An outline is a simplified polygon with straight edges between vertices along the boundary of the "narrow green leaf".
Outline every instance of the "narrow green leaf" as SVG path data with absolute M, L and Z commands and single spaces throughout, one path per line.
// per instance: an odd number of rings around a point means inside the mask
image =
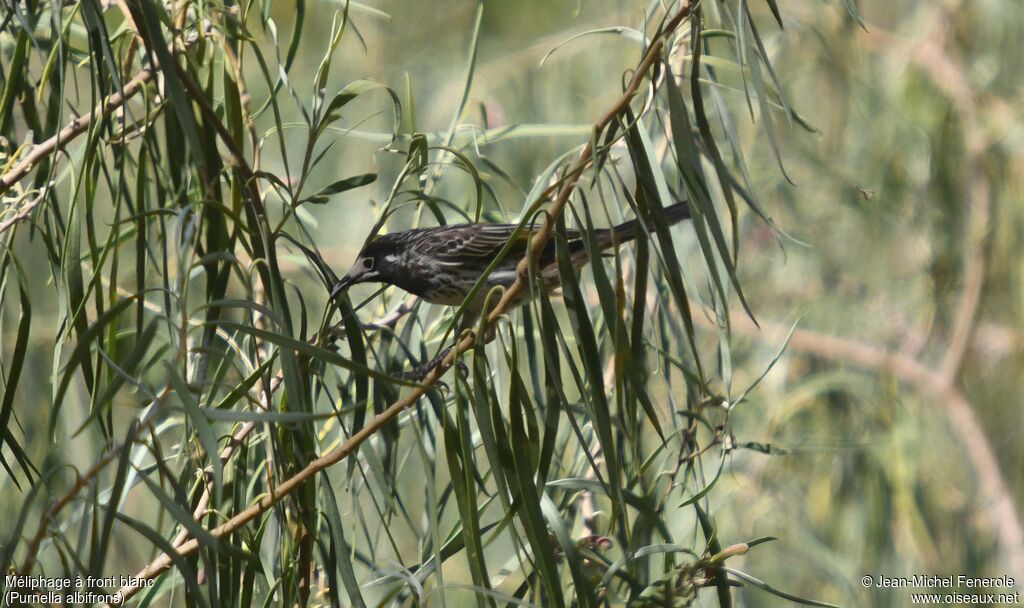
M 524 529 L 532 547 L 535 570 L 544 586 L 546 605 L 564 608 L 565 602 L 557 564 L 554 559 L 554 552 L 547 526 L 540 507 L 540 494 L 534 483 L 534 471 L 529 439 L 526 435 L 523 418 L 523 408 L 520 400 L 510 397 L 509 403 L 511 455 L 519 501 L 519 512 Z
M 540 494 L 540 509 L 561 546 L 574 583 L 578 605 L 584 607 L 600 605 L 595 594 L 593 585 L 585 570 L 580 556 L 558 509 L 554 502 L 545 493 Z
M 161 17 L 157 10 L 157 4 L 143 0 L 134 0 L 128 3 L 129 9 L 149 52 L 156 58 L 158 65 L 166 80 L 166 90 L 171 99 L 171 106 L 193 155 L 193 159 L 197 166 L 201 167 L 205 166 L 205 158 L 197 124 L 192 109 L 192 105 L 177 70 L 177 60 L 170 51 L 164 38 L 161 23 Z
M 345 591 L 352 605 L 358 608 L 365 608 L 366 604 L 357 581 L 351 557 L 352 547 L 345 538 L 344 527 L 333 488 L 326 470 L 321 473 L 321 493 L 326 504 L 325 512 L 332 543 L 338 557 L 337 570 L 340 575 L 345 587 Z
M 789 601 L 803 605 L 814 606 L 822 608 L 839 608 L 837 605 L 829 603 L 797 596 L 781 591 L 754 577 L 746 573 L 736 569 L 727 567 L 721 567 L 724 571 L 734 576 L 767 592 Z
M 329 202 L 329 196 L 340 193 L 373 183 L 378 178 L 376 173 L 357 175 L 334 182 L 320 190 L 314 195 L 300 201 L 303 202 L 307 201 L 316 204 L 323 204 Z
M 619 448 L 615 441 L 615 436 L 603 378 L 603 367 L 597 342 L 586 304 L 579 287 L 564 234 L 565 227 L 563 217 L 559 222 L 559 232 L 556 236 L 558 264 L 564 298 L 578 343 L 578 352 L 583 360 L 589 386 L 589 394 L 594 426 L 605 458 L 608 484 L 612 493 L 612 520 L 618 523 L 623 534 L 629 529 L 623 505 L 622 471 L 619 459 Z
M 195 395 L 185 381 L 170 364 L 165 363 L 170 383 L 183 407 L 189 421 L 194 428 L 205 453 L 206 459 L 212 469 L 216 502 L 220 502 L 223 485 L 222 463 L 219 457 L 219 449 L 217 436 L 204 413 L 200 408 Z
M 107 325 L 116 320 L 119 316 L 133 301 L 134 296 L 122 300 L 106 311 L 95 322 L 79 335 L 78 341 L 64 369 L 54 397 L 54 402 L 50 420 L 49 433 L 52 439 L 55 433 L 58 416 L 64 397 L 74 372 L 80 366 L 85 366 L 94 340 L 106 329 Z
M 14 412 L 14 401 L 27 354 L 32 320 L 32 304 L 23 275 L 18 267 L 17 271 L 20 301 L 20 316 L 13 350 L 7 363 L 9 367 L 3 393 L 2 404 L 0 404 L 0 429 L 5 429 L 0 441 L 0 445 L 6 444 L 19 462 L 30 485 L 33 485 L 33 472 L 38 473 L 34 466 L 24 455 L 24 451 L 10 432 L 12 426 L 10 422 Z M 11 471 L 1 451 L 0 459 L 7 470 Z M 12 472 L 11 479 L 20 487 Z M 0 282 L 0 293 L 4 287 Z
M 230 321 L 220 321 L 219 326 L 228 329 L 239 331 L 293 352 L 297 352 L 323 362 L 332 364 L 357 373 L 369 376 L 387 383 L 405 386 L 418 386 L 415 383 L 399 379 L 378 371 L 356 363 L 334 352 L 316 346 L 311 343 L 273 332 Z

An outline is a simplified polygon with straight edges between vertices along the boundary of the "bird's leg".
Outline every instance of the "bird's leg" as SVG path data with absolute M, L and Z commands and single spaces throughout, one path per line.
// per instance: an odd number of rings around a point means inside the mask
M 456 344 L 451 345 L 444 349 L 428 362 L 419 366 L 408 372 L 404 372 L 398 377 L 408 380 L 421 381 L 433 369 L 440 365 L 451 352 L 466 331 L 476 331 L 477 320 L 479 319 L 479 312 L 470 308 L 465 311 L 459 324 L 457 332 Z M 467 367 L 461 360 L 456 360 L 455 365 L 464 378 L 469 376 L 469 371 Z M 496 333 L 492 327 L 486 333 L 484 343 L 488 343 L 495 337 Z
M 412 374 L 419 380 L 421 380 L 432 370 L 440 365 L 454 348 L 454 344 L 442 350 L 428 362 L 417 367 L 412 371 L 407 373 Z
M 477 336 L 477 344 L 488 344 L 496 338 L 497 334 L 497 329 L 496 324 L 489 325 L 482 336 L 477 333 L 479 326 L 479 319 L 481 312 L 477 310 L 467 310 L 464 315 L 459 325 L 458 330 L 460 337 L 466 330 L 474 332 Z
M 343 322 L 339 322 L 329 326 L 324 333 L 324 338 L 330 346 L 334 347 L 334 343 L 347 339 L 347 333 Z
M 441 351 L 427 363 L 417 366 L 412 370 L 398 374 L 397 377 L 402 380 L 417 382 L 421 382 L 430 372 L 441 364 L 452 351 L 455 345 L 451 345 Z M 456 361 L 455 366 L 466 376 L 468 376 L 468 370 L 462 361 Z M 450 388 L 446 383 L 437 379 L 433 385 L 447 392 Z

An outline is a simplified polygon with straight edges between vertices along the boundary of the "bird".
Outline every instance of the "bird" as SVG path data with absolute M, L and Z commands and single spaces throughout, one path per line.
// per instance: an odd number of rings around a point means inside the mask
M 488 291 L 497 286 L 508 288 L 516 281 L 518 265 L 528 253 L 531 234 L 525 230 L 517 230 L 518 224 L 492 223 L 466 223 L 413 229 L 381 235 L 364 246 L 348 273 L 335 284 L 330 293 L 332 300 L 354 284 L 373 282 L 396 286 L 430 303 L 451 306 L 466 304 L 458 333 L 472 327 L 485 307 Z M 594 235 L 598 252 L 635 239 L 640 230 L 640 220 L 633 219 L 610 228 L 596 229 Z M 539 255 L 536 266 L 547 291 L 557 290 L 561 285 L 554 241 L 549 241 Z M 574 269 L 579 270 L 590 261 L 583 232 L 571 229 L 566 231 L 567 246 Z M 663 208 L 664 218 L 671 225 L 691 217 L 690 205 L 685 201 Z M 486 282 L 470 302 L 465 302 L 469 293 L 510 239 L 515 241 L 505 256 L 487 277 Z M 513 305 L 525 304 L 532 295 L 525 289 Z

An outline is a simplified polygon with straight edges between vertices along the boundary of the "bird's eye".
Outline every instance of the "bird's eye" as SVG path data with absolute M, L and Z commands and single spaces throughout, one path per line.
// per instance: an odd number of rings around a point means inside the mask
M 364 270 L 371 270 L 374 265 L 374 258 L 364 258 L 362 261 L 362 266 Z

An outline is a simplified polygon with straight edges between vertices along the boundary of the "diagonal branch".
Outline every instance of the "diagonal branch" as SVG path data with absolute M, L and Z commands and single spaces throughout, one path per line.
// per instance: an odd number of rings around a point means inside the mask
M 5 193 L 26 176 L 44 159 L 56 151 L 62 150 L 73 140 L 87 131 L 96 119 L 110 115 L 123 106 L 160 72 L 159 65 L 154 62 L 123 84 L 120 90 L 112 94 L 100 103 L 88 114 L 76 117 L 57 133 L 48 139 L 32 147 L 27 154 L 10 169 L 0 176 L 0 195 Z M 15 223 L 25 218 L 45 198 L 39 197 L 19 212 L 15 218 L 0 225 L 0 234 Z M 124 2 L 118 2 L 123 14 L 134 30 L 134 22 Z M 187 48 L 193 44 L 197 38 L 191 38 L 184 41 L 183 47 Z M 184 0 L 177 7 L 179 14 L 184 6 Z
M 36 145 L 12 168 L 0 177 L 0 194 L 5 193 L 33 170 L 38 163 L 55 151 L 63 149 L 69 142 L 87 131 L 94 120 L 113 113 L 141 90 L 157 73 L 157 68 L 153 66 L 144 69 L 123 85 L 121 90 L 112 94 L 99 104 L 88 114 L 74 118 L 55 135 Z
M 660 59 L 665 45 L 678 27 L 691 13 L 692 4 L 686 1 L 672 18 L 666 21 L 647 49 L 623 93 L 607 112 L 594 124 L 593 135 L 570 170 L 558 191 L 543 225 L 533 234 L 530 244 L 530 255 L 519 264 L 516 280 L 484 320 L 486 328 L 492 327 L 498 319 L 512 308 L 521 293 L 527 288 L 529 267 L 551 237 L 556 223 L 561 216 L 583 172 L 594 161 L 595 141 L 630 104 L 650 72 Z M 455 363 L 458 356 L 472 348 L 476 342 L 476 336 L 468 331 L 443 360 L 428 372 L 419 385 L 412 388 L 409 394 L 394 403 L 333 451 L 318 458 L 298 473 L 279 484 L 259 500 L 224 523 L 210 531 L 211 536 L 220 538 L 240 528 L 258 517 L 320 472 L 350 456 L 366 441 L 420 399 Z M 173 561 L 169 555 L 163 554 L 137 573 L 133 579 L 138 585 L 144 580 L 152 579 L 171 568 Z M 200 547 L 199 540 L 191 539 L 176 547 L 176 553 L 182 557 L 195 553 Z M 122 587 L 119 592 L 122 603 L 139 591 L 140 587 L 130 584 Z
M 56 134 L 45 141 L 32 146 L 28 154 L 8 171 L 0 176 L 0 194 L 4 193 L 30 173 L 44 159 L 59 149 L 63 149 L 70 141 L 89 130 L 89 126 L 98 118 L 113 114 L 138 92 L 160 72 L 160 66 L 155 62 L 137 74 L 116 92 L 96 105 L 89 114 L 75 118 Z M 134 30 L 134 22 L 124 3 L 120 1 L 119 6 Z M 195 43 L 196 39 L 188 39 L 183 42 L 185 48 Z M 183 1 L 176 7 L 179 12 L 184 5 Z

